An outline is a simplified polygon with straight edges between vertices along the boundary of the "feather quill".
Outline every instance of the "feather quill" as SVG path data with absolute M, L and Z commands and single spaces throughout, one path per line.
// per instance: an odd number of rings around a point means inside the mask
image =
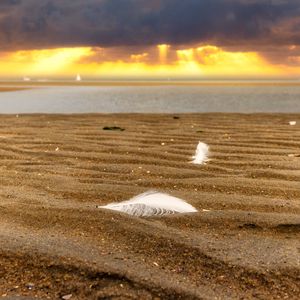
M 139 195 L 129 200 L 118 203 L 113 203 L 103 206 L 99 206 L 99 208 L 107 209 L 112 210 L 123 212 L 133 216 L 142 217 L 160 216 L 178 213 L 186 213 L 197 212 L 197 210 L 191 205 L 187 203 L 183 200 L 179 198 L 171 196 L 167 194 L 161 193 L 154 191 L 149 191 Z
M 195 164 L 203 164 L 208 161 L 209 150 L 209 146 L 207 144 L 200 142 L 199 141 L 194 157 L 193 155 L 193 159 L 192 163 Z

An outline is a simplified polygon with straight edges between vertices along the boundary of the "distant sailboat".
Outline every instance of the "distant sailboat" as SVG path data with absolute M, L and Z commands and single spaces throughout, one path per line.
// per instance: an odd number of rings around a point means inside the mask
M 77 74 L 76 78 L 76 82 L 77 80 L 78 82 L 82 80 L 82 79 L 80 75 L 81 74 Z

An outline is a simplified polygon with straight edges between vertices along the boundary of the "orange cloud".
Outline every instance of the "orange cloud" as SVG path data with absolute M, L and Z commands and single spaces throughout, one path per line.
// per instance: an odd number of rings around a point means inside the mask
M 134 62 L 139 63 L 144 61 L 147 60 L 148 56 L 148 53 L 144 53 L 140 54 L 132 54 L 131 56 L 131 60 Z

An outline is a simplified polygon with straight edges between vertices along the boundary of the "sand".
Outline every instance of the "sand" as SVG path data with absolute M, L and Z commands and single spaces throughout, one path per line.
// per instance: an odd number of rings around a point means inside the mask
M 23 90 L 28 89 L 28 87 L 8 87 L 10 86 L 4 87 L 0 86 L 0 93 L 3 92 L 13 92 Z
M 300 287 L 300 115 L 261 114 L 251 115 L 224 114 L 154 115 L 38 115 L 0 116 L 0 167 L 1 171 L 0 208 L 0 296 L 6 299 L 13 296 L 34 297 L 40 299 L 125 299 L 299 299 Z M 111 202 L 125 200 L 149 190 L 157 190 L 183 199 L 198 209 L 198 213 L 148 218 L 140 218 L 96 208 Z M 210 161 L 205 165 L 194 165 L 189 163 L 199 141 L 207 143 L 211 150 Z M 102 130 L 111 126 L 121 127 L 125 130 Z M 289 122 L 296 120 L 298 125 L 290 127 Z

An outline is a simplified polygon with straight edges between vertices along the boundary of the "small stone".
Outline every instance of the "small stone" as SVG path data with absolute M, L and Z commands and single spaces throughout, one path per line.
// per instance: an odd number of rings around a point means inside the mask
M 62 296 L 62 299 L 67 300 L 68 300 L 72 298 L 72 294 L 70 294 Z
M 125 131 L 125 129 L 117 126 L 106 126 L 102 128 L 104 129 L 102 130 L 120 131 Z
M 296 121 L 291 121 L 290 120 L 289 125 L 294 126 L 297 124 Z
M 33 289 L 35 285 L 33 283 L 30 283 L 26 284 L 26 287 L 30 290 L 32 290 Z

